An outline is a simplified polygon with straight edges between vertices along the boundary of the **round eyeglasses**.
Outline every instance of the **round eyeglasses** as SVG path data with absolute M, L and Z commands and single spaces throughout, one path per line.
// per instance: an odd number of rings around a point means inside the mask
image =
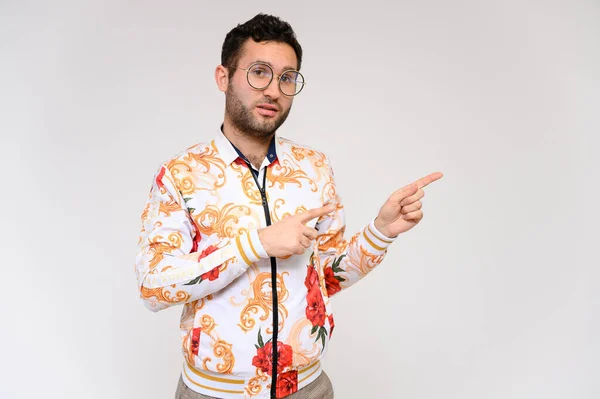
M 235 66 L 231 66 L 229 67 L 244 70 L 247 72 L 247 80 L 249 85 L 253 88 L 259 90 L 265 90 L 271 83 L 275 75 L 272 68 L 266 63 L 259 62 L 250 65 L 248 68 L 243 68 Z M 278 75 L 278 86 L 281 93 L 287 96 L 294 96 L 300 93 L 305 84 L 304 77 L 299 71 L 293 70 L 286 70 L 280 75 Z

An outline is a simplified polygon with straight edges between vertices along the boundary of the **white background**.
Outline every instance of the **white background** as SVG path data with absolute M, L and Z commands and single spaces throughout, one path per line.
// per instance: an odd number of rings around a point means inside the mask
M 506 1 L 440 0 L 356 3 L 340 2 L 62 1 L 0 1 L 1 267 L 0 398 L 172 398 L 182 363 L 179 347 L 179 307 L 152 314 L 139 302 L 133 267 L 142 209 L 158 164 L 187 147 L 214 137 L 223 118 L 224 100 L 212 77 L 226 32 L 260 12 L 272 13 L 291 23 L 305 52 L 303 68 L 307 83 L 279 134 L 324 151 L 331 157 L 348 217 L 348 236 L 367 224 L 391 192 L 431 172 L 442 171 L 445 178 L 426 188 L 423 222 L 392 245 L 385 262 L 366 279 L 335 298 L 336 329 L 325 366 L 336 388 L 336 398 L 600 398 L 600 343 L 597 211 L 598 161 L 592 158 L 599 146 L 600 36 L 600 4 L 595 0 Z

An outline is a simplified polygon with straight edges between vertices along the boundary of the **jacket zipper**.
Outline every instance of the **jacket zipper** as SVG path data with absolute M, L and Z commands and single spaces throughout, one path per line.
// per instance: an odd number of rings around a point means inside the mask
M 276 398 L 277 367 L 278 361 L 277 345 L 278 339 L 278 307 L 277 284 L 277 265 L 275 257 L 270 257 L 271 269 L 272 300 L 273 314 L 273 329 L 272 346 L 273 350 L 272 357 L 272 372 L 271 395 L 272 399 Z M 264 210 L 267 226 L 271 225 L 270 211 L 269 210 L 266 194 L 266 177 L 268 169 L 268 165 L 265 169 L 262 187 L 258 184 L 257 176 L 255 176 L 250 163 L 246 161 L 248 167 L 261 194 L 262 204 Z

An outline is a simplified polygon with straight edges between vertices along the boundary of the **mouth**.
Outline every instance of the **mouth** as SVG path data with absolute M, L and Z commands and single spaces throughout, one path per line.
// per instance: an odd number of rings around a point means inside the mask
M 264 104 L 264 103 L 256 106 L 257 109 L 259 114 L 265 116 L 274 116 L 277 114 L 278 110 L 279 109 L 275 106 L 270 104 Z

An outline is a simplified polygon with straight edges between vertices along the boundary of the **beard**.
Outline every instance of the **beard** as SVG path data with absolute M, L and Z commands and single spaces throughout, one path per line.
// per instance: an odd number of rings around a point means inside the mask
M 239 131 L 250 136 L 258 138 L 267 138 L 272 136 L 280 126 L 284 123 L 288 116 L 291 109 L 291 104 L 288 109 L 283 112 L 279 110 L 279 106 L 272 101 L 265 98 L 257 102 L 250 107 L 246 107 L 237 95 L 231 84 L 230 84 L 226 93 L 226 101 L 225 108 L 228 115 L 233 126 Z M 256 104 L 262 103 L 269 104 L 276 106 L 278 110 L 277 116 L 273 118 L 266 118 L 262 120 L 258 119 L 252 112 Z

